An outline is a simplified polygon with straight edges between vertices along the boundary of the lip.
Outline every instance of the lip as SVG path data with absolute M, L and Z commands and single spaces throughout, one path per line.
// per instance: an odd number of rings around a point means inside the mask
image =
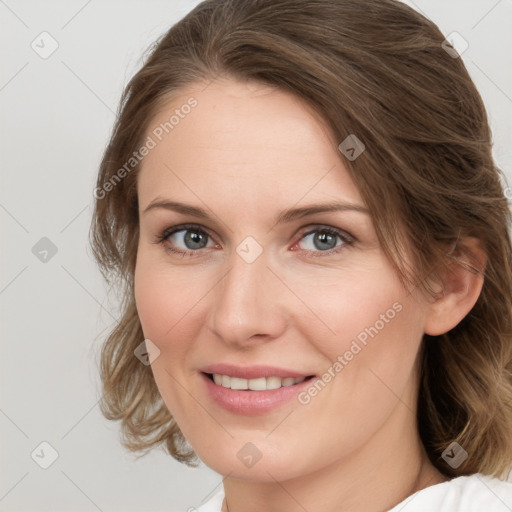
M 213 401 L 221 408 L 235 414 L 251 416 L 260 415 L 270 412 L 290 402 L 297 397 L 299 393 L 309 386 L 314 379 L 307 379 L 297 384 L 282 387 L 277 389 L 261 391 L 243 390 L 234 390 L 215 384 L 205 373 L 199 372 L 200 378 L 204 384 L 206 392 Z
M 313 375 L 313 373 L 301 373 L 296 371 L 270 366 L 257 365 L 248 367 L 237 366 L 225 363 L 220 363 L 207 366 L 200 369 L 200 371 L 204 373 L 226 375 L 232 377 L 251 379 L 262 377 L 270 377 L 274 376 L 282 378 L 294 378 L 307 377 Z

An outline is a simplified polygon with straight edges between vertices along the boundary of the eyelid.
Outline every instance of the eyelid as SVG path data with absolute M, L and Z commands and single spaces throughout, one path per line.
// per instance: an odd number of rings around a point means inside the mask
M 181 231 L 194 230 L 198 231 L 203 232 L 210 238 L 215 241 L 215 237 L 210 233 L 209 229 L 201 225 L 192 223 L 186 223 L 182 224 L 178 224 L 171 227 L 165 229 L 156 236 L 155 243 L 165 242 L 170 236 L 176 233 Z
M 301 239 L 308 235 L 318 231 L 329 231 L 343 239 L 347 242 L 355 242 L 358 240 L 352 234 L 345 230 L 326 224 L 314 224 L 303 227 L 299 232 Z

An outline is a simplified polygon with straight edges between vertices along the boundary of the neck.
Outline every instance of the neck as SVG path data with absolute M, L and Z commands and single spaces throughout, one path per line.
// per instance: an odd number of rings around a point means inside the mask
M 385 512 L 419 490 L 447 480 L 430 462 L 419 438 L 416 421 L 411 421 L 411 410 L 401 401 L 388 420 L 368 442 L 341 459 L 318 471 L 287 480 L 279 481 L 253 481 L 237 479 L 231 477 L 224 479 L 225 499 L 222 512 L 304 512 Z

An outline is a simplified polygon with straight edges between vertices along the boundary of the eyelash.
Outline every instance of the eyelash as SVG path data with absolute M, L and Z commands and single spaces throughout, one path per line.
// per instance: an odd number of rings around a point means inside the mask
M 355 237 L 346 232 L 330 226 L 320 225 L 316 225 L 315 227 L 301 234 L 299 241 L 294 244 L 295 245 L 309 235 L 319 232 L 326 233 L 338 237 L 342 242 L 342 244 L 326 251 L 298 249 L 300 251 L 311 253 L 312 257 L 321 257 L 335 254 L 353 245 L 356 241 Z M 153 243 L 158 244 L 165 244 L 172 235 L 179 232 L 188 230 L 203 233 L 210 239 L 213 239 L 204 228 L 199 225 L 193 224 L 181 224 L 166 229 L 157 235 Z M 170 252 L 184 256 L 193 257 L 202 250 L 182 250 L 167 245 L 165 248 Z

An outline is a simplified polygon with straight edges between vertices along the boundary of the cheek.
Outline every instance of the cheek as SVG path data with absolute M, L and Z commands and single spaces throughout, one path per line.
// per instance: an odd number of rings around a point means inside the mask
M 375 337 L 381 338 L 386 333 L 390 334 L 407 315 L 403 313 L 404 306 L 411 301 L 389 264 L 380 258 L 376 258 L 362 267 L 345 269 L 337 275 L 327 274 L 323 276 L 315 276 L 315 282 L 310 281 L 296 282 L 297 286 L 294 289 L 299 297 L 304 297 L 310 313 L 303 316 L 301 329 L 308 334 L 309 339 L 314 340 L 317 347 L 329 360 L 334 361 L 338 355 L 349 349 L 353 340 L 358 340 L 362 346 Z M 295 321 L 302 322 L 298 315 Z
M 173 415 L 180 407 L 180 391 L 177 387 L 177 382 L 183 382 L 183 369 L 189 347 L 190 336 L 194 336 L 193 332 L 187 334 L 182 331 L 184 327 L 189 329 L 194 326 L 194 322 L 190 323 L 191 314 L 194 309 L 188 304 L 195 300 L 187 287 L 177 285 L 166 273 L 161 270 L 156 262 L 148 258 L 140 257 L 137 262 L 134 284 L 135 300 L 138 313 L 145 339 L 151 340 L 159 349 L 159 355 L 150 366 L 158 388 L 168 408 Z
M 181 277 L 170 272 L 169 267 L 143 253 L 138 256 L 134 279 L 134 291 L 137 310 L 145 339 L 151 340 L 158 348 L 160 353 L 150 366 L 158 389 L 167 407 L 179 425 L 194 425 L 187 416 L 191 414 L 193 418 L 197 413 L 190 405 L 190 395 L 182 388 L 188 377 L 186 373 L 188 367 L 187 360 L 192 348 L 191 340 L 197 338 L 201 324 L 197 315 L 201 312 L 197 302 L 204 293 L 199 286 L 188 283 Z
M 150 339 L 163 348 L 166 340 L 172 339 L 175 332 L 184 328 L 193 328 L 194 323 L 189 320 L 194 317 L 194 308 L 199 302 L 203 293 L 200 279 L 194 280 L 192 276 L 186 275 L 178 270 L 173 271 L 158 258 L 152 257 L 141 250 L 138 256 L 134 279 L 135 297 L 137 309 L 145 337 Z
M 308 295 L 308 305 L 317 313 L 322 322 L 301 321 L 301 330 L 305 335 L 325 357 L 324 379 L 326 392 L 320 391 L 324 398 L 316 401 L 320 410 L 320 404 L 332 413 L 344 416 L 345 411 L 357 409 L 366 419 L 367 428 L 374 428 L 396 403 L 396 396 L 402 396 L 405 389 L 412 389 L 414 365 L 423 334 L 422 326 L 423 314 L 422 305 L 402 287 L 394 272 L 383 262 L 370 271 L 348 273 L 334 286 L 315 287 L 313 292 Z M 356 415 L 352 420 L 343 419 L 346 425 L 353 420 L 353 432 L 358 429 L 357 422 L 362 419 Z M 329 328 L 318 328 L 323 324 Z M 333 410 L 332 404 L 339 404 Z M 314 396 L 317 391 L 311 390 Z

